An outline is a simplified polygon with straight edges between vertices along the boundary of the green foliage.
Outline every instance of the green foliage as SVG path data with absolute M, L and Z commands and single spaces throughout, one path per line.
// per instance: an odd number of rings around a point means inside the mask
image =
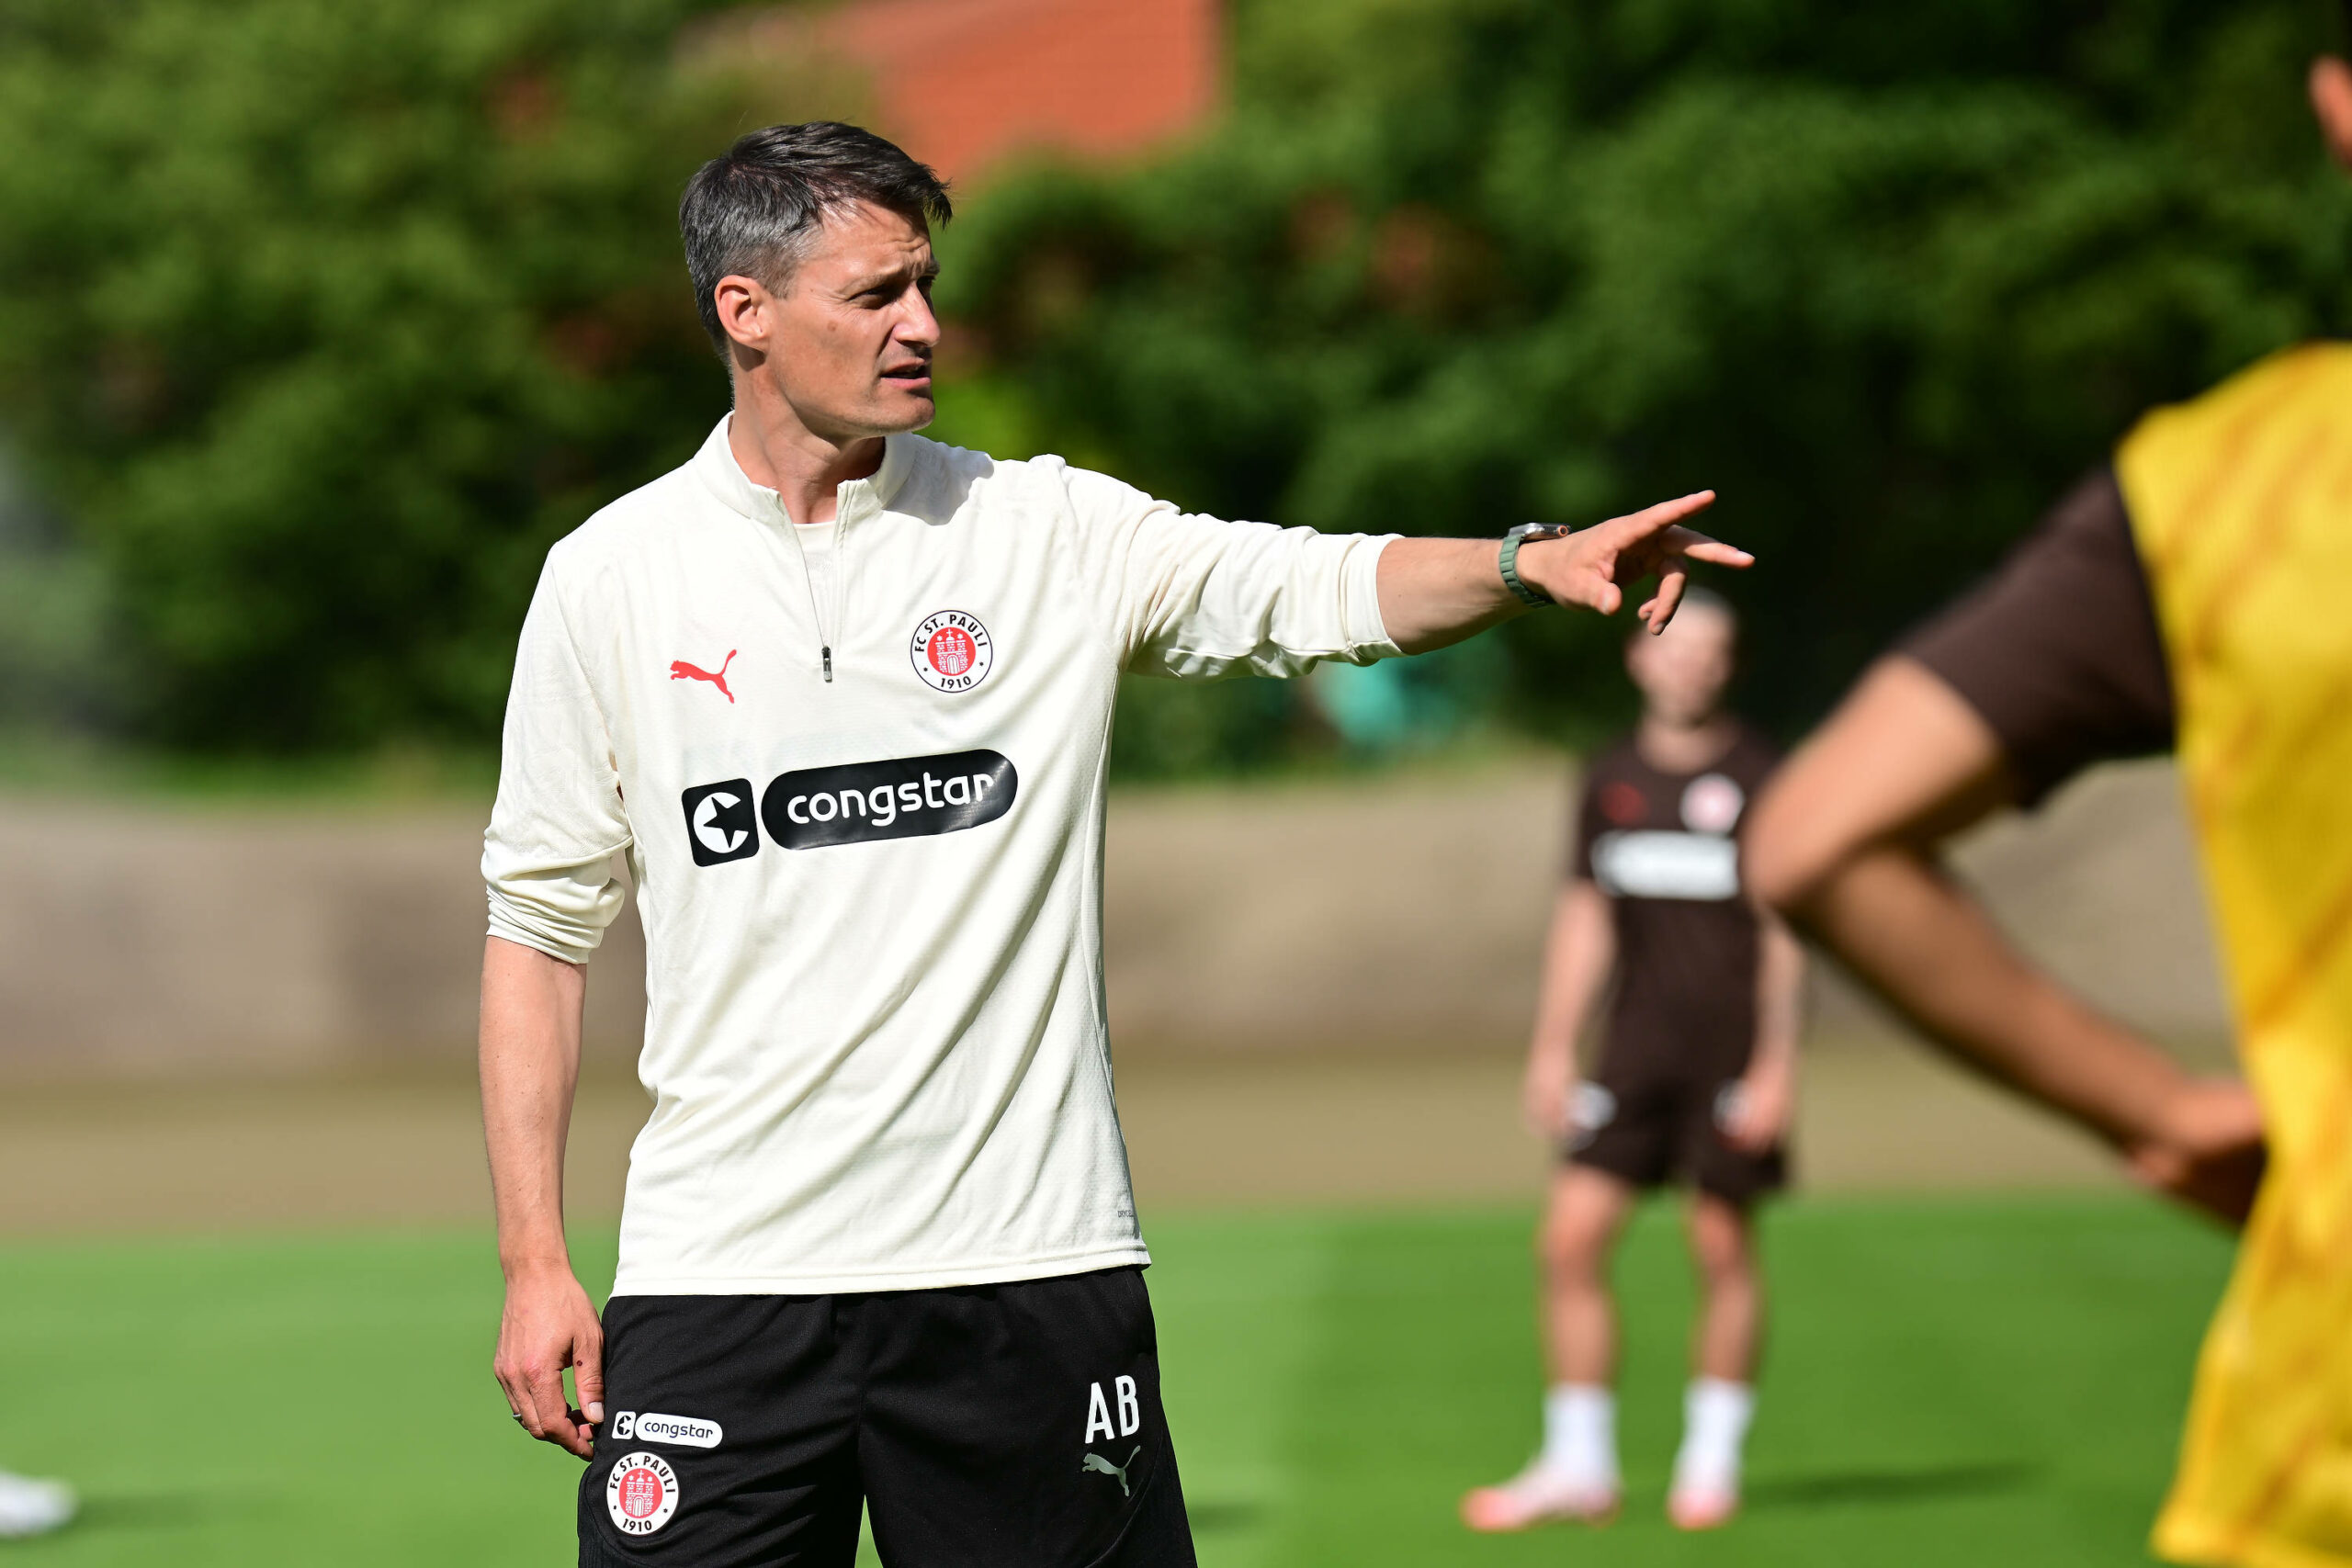
M 2330 38 L 2325 0 L 1965 0 L 1863 8 L 1811 0 L 1241 0 L 1234 12 L 1230 113 L 1195 143 L 1149 166 L 1099 175 L 1045 170 L 985 188 L 944 243 L 956 337 L 940 434 L 1012 456 L 1051 448 L 1205 510 L 1340 528 L 1487 534 L 1527 515 L 1587 519 L 1702 484 L 1724 491 L 1716 526 L 1764 558 L 1732 591 L 1750 611 L 1754 705 L 1784 727 L 1816 710 L 1886 637 L 1978 570 L 2150 402 L 2187 394 L 2268 349 L 2352 319 L 2352 190 L 2323 163 L 2301 98 L 2303 62 Z M 0 722 L 108 709 L 147 737 L 197 749 L 287 750 L 482 741 L 495 729 L 514 630 L 544 547 L 598 505 L 683 459 L 724 404 L 676 258 L 673 202 L 687 172 L 744 124 L 856 110 L 843 90 L 809 80 L 746 85 L 683 65 L 707 0 L 0 0 L 0 421 L 54 529 L 0 531 Z M 1123 773 L 1254 765 L 1334 742 L 1298 684 L 1139 693 L 1119 730 Z M 1508 672 L 1461 660 L 1430 675 L 1469 719 L 1495 702 L 1557 734 L 1623 716 L 1611 625 L 1550 615 L 1511 627 Z
M 744 88 L 676 65 L 691 0 L 6 0 L 0 6 L 0 410 L 40 486 L 108 574 L 129 715 L 150 735 L 195 747 L 287 749 L 494 734 L 520 616 L 544 548 L 598 505 L 682 460 L 725 406 L 725 381 L 696 326 L 674 239 L 674 198 L 687 174 L 755 110 Z
M 987 395 L 1040 446 L 1111 452 L 1125 476 L 1194 508 L 1338 528 L 1486 535 L 1530 515 L 1585 521 L 1702 486 L 1723 491 L 1713 526 L 1761 556 L 1749 577 L 1723 584 L 1748 611 L 1751 705 L 1784 728 L 1815 713 L 1889 637 L 1977 572 L 2151 403 L 2190 394 L 2269 349 L 2352 322 L 2352 189 L 2324 158 L 2301 96 L 2306 62 L 2333 39 L 2330 6 L 2305 0 L 2208 6 L 2183 0 L 1969 0 L 1868 8 L 1787 0 L 1257 0 L 1237 9 L 1232 113 L 1211 136 L 1159 166 L 1112 176 L 1045 169 L 990 195 L 955 237 L 942 299 L 967 327 Z M 1521 715 L 1555 729 L 1623 710 L 1610 626 L 1554 615 L 1510 628 Z

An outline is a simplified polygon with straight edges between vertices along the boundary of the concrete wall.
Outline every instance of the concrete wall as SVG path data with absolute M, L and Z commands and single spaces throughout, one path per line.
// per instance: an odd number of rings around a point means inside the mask
M 0 1071 L 72 1076 L 232 1068 L 298 1071 L 403 1058 L 454 1059 L 470 1049 L 481 929 L 478 812 L 185 809 L 14 799 L 0 810 Z M 1522 1037 L 1563 831 L 1564 773 L 1527 767 L 1364 783 L 1139 792 L 1114 802 L 1106 901 L 1106 963 L 1114 1033 L 1124 1054 L 1323 1047 L 1514 1048 Z M 2149 763 L 2095 774 L 2032 820 L 1996 824 L 1959 857 L 2016 932 L 2110 1010 L 2169 1039 L 2211 1044 L 2227 1033 L 2171 770 Z M 642 1008 L 642 939 L 629 915 L 590 970 L 590 1051 L 616 1061 L 632 1052 Z M 1869 1010 L 1832 986 L 1820 1016 L 1829 1031 L 1873 1029 Z

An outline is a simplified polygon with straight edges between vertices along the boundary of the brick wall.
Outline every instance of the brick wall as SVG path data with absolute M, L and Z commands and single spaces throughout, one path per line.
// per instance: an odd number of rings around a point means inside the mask
M 747 31 L 745 48 L 785 60 L 831 59 L 848 62 L 866 77 L 874 105 L 874 127 L 955 180 L 967 182 L 1023 152 L 1045 150 L 1092 159 L 1115 158 L 1148 150 L 1199 123 L 1216 106 L 1220 71 L 1220 18 L 1216 0 L 855 0 L 829 11 L 777 11 Z

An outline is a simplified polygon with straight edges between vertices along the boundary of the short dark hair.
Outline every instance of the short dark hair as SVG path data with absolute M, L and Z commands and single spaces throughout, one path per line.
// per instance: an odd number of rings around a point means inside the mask
M 953 215 L 945 181 L 893 143 L 857 126 L 831 121 L 771 126 L 742 136 L 722 155 L 709 161 L 690 179 L 681 198 L 678 217 L 701 321 L 723 360 L 730 343 L 719 321 L 713 294 L 718 280 L 731 274 L 753 277 L 773 289 L 781 289 L 827 212 L 865 200 L 927 227 L 944 224 Z

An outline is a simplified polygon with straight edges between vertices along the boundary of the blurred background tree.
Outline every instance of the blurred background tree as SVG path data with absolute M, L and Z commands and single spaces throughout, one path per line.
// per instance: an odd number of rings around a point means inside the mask
M 1579 522 L 1706 484 L 1724 491 L 1715 525 L 1763 557 L 1732 592 L 1750 617 L 1748 705 L 1784 731 L 1814 715 L 1886 637 L 1983 568 L 2149 403 L 2188 394 L 2267 350 L 2352 321 L 2352 193 L 2321 158 L 2299 85 L 2308 56 L 2333 40 L 2327 0 L 1961 0 L 1863 8 L 1809 0 L 1239 0 L 1231 10 L 1228 111 L 1186 148 L 1120 172 L 1035 167 L 973 192 L 947 236 L 942 436 L 1011 456 L 1057 449 L 1199 509 L 1337 528 L 1476 534 L 1535 515 Z M 858 110 L 844 87 L 684 66 L 696 0 L 0 0 L 0 424 L 22 480 L 0 491 L 0 708 L 88 717 L 171 747 L 300 752 L 410 740 L 477 747 L 493 737 L 515 628 L 544 547 L 605 501 L 684 458 L 725 404 L 677 261 L 673 204 L 686 174 L 745 123 Z M 1133 693 L 1116 759 L 1129 775 L 1258 765 L 1343 736 L 1448 735 L 1480 714 L 1549 734 L 1586 735 L 1624 715 L 1612 626 L 1538 615 L 1487 650 L 1357 682 Z
M 990 194 L 953 237 L 942 299 L 966 329 L 986 425 L 1008 443 L 1103 455 L 1133 480 L 1197 509 L 1340 528 L 1485 535 L 1528 517 L 1587 521 L 1704 486 L 1723 492 L 1712 525 L 1761 557 L 1751 574 L 1722 584 L 1747 611 L 1750 708 L 1785 732 L 1815 716 L 1885 640 L 1980 570 L 2152 403 L 2189 394 L 2270 349 L 2352 321 L 2352 191 L 2324 159 L 2301 89 L 2310 57 L 2337 40 L 2331 6 L 2297 0 L 1968 0 L 1863 8 L 1801 0 L 1263 0 L 1236 9 L 1231 114 L 1188 153 L 1125 178 L 1044 170 Z M 1508 629 L 1509 671 L 1463 667 L 1464 694 L 1548 733 L 1587 733 L 1629 711 L 1612 627 L 1587 617 L 1534 616 Z M 1274 718 L 1229 709 L 1235 750 Z
M 805 85 L 679 68 L 686 0 L 7 0 L 0 6 L 0 411 L 41 507 L 20 503 L 0 598 L 50 604 L 68 579 L 79 597 L 0 640 L 19 671 L 17 711 L 40 708 L 22 688 L 56 665 L 105 671 L 74 694 L 138 734 L 181 747 L 295 750 L 401 740 L 479 745 L 496 732 L 518 621 L 545 548 L 600 504 L 682 460 L 727 405 L 724 378 L 698 328 L 677 254 L 673 204 L 687 174 L 743 125 L 806 107 Z

